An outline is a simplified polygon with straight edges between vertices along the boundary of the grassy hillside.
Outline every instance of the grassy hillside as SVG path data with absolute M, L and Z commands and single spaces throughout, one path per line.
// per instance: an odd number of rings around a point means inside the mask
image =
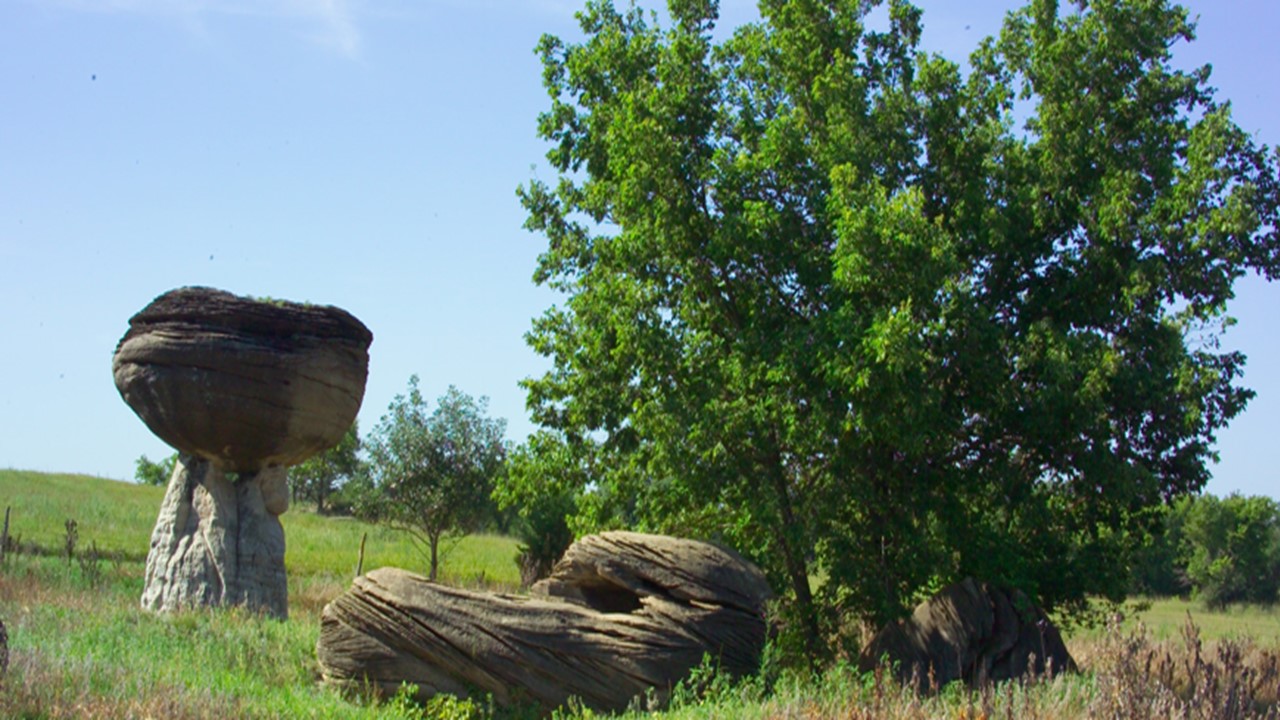
M 81 550 L 75 558 L 11 552 L 0 569 L 0 618 L 9 630 L 10 670 L 0 683 L 0 717 L 45 718 L 427 718 L 503 718 L 482 704 L 443 698 L 427 710 L 403 703 L 347 699 L 319 685 L 314 652 L 322 606 L 350 584 L 361 537 L 367 533 L 365 569 L 387 564 L 422 569 L 422 560 L 403 536 L 353 520 L 323 517 L 296 510 L 285 513 L 290 589 L 290 620 L 281 622 L 234 610 L 153 614 L 139 609 L 145 551 L 162 490 L 89 477 L 0 470 L 0 505 L 12 506 L 11 533 L 52 549 L 62 548 L 68 517 L 79 524 Z M 879 674 L 863 675 L 840 663 L 820 674 L 777 672 L 736 684 L 709 673 L 676 693 L 666 718 L 928 718 L 1028 717 L 1049 720 L 1083 717 L 1249 717 L 1248 712 L 1225 712 L 1243 697 L 1261 704 L 1243 710 L 1275 711 L 1280 685 L 1280 611 L 1251 609 L 1212 614 L 1193 604 L 1165 599 L 1126 620 L 1124 630 L 1082 632 L 1067 640 L 1084 673 L 1050 680 L 1034 679 L 974 692 L 957 687 L 922 697 Z M 444 581 L 459 585 L 511 588 L 516 584 L 515 542 L 509 538 L 475 537 L 465 539 L 443 562 Z M 83 551 L 91 541 L 114 558 L 95 558 Z M 595 717 L 581 708 L 557 713 L 562 718 Z M 1200 629 L 1186 626 L 1188 611 Z
M 22 543 L 34 543 L 47 550 L 58 551 L 65 546 L 67 519 L 76 521 L 80 548 L 87 548 L 92 541 L 104 555 L 118 554 L 128 559 L 145 559 L 164 489 L 80 475 L 52 474 L 0 469 L 0 509 L 11 507 L 10 536 Z M 286 533 L 286 566 L 291 575 L 350 578 L 355 571 L 362 537 L 366 535 L 364 570 L 387 565 L 425 572 L 426 561 L 404 534 L 350 518 L 328 517 L 294 509 L 280 517 Z M 516 542 L 509 538 L 481 535 L 466 537 L 442 560 L 442 578 L 449 582 L 514 587 L 519 583 Z
M 403 707 L 353 702 L 317 685 L 314 651 L 322 606 L 350 585 L 362 540 L 366 533 L 364 570 L 389 565 L 424 571 L 425 561 L 404 534 L 348 518 L 323 517 L 297 508 L 282 516 L 287 541 L 286 562 L 289 573 L 290 621 L 279 622 L 236 611 L 154 615 L 138 608 L 149 540 L 164 490 L 86 476 L 0 470 L 0 512 L 10 507 L 10 535 L 22 548 L 9 554 L 0 570 L 0 618 L 8 628 L 12 670 L 0 689 L 0 717 L 65 718 L 165 717 L 170 718 L 239 717 L 407 717 Z M 519 582 L 514 539 L 493 536 L 466 537 L 442 560 L 442 579 L 453 584 L 514 590 Z M 77 522 L 78 548 L 74 559 L 63 556 L 67 519 Z
M 62 548 L 66 533 L 65 524 L 68 519 L 77 522 L 80 539 L 85 545 L 94 540 L 100 550 L 144 557 L 148 548 L 150 533 L 164 492 L 163 488 L 138 485 L 80 475 L 52 474 L 13 470 L 0 470 L 0 511 L 7 507 L 11 508 L 10 536 L 25 542 L 34 542 L 46 548 Z

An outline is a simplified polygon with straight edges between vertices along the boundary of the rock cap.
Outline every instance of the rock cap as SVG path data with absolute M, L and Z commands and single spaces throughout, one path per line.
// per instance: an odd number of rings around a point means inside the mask
M 356 317 L 337 307 L 243 297 L 207 287 L 184 287 L 164 293 L 130 319 L 129 328 L 116 347 L 112 364 L 115 383 L 124 400 L 156 435 L 179 451 L 207 459 L 232 472 L 254 472 L 268 466 L 295 464 L 337 443 L 354 420 L 363 399 L 372 333 Z

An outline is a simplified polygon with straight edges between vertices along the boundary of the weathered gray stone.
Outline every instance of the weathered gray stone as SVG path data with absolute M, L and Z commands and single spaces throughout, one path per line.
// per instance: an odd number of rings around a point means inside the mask
M 893 665 L 901 681 L 915 683 L 923 689 L 931 684 L 941 687 L 955 680 L 974 684 L 1018 678 L 1033 670 L 1038 674 L 1074 671 L 1076 667 L 1057 629 L 1042 610 L 1036 606 L 1020 591 L 1010 591 L 970 578 L 950 586 L 917 607 L 909 618 L 886 625 L 865 648 L 860 659 L 861 668 L 868 671 L 886 659 Z
M 259 482 L 261 483 L 264 506 L 271 515 L 279 516 L 286 512 L 289 506 L 290 499 L 287 474 L 286 468 L 280 467 L 270 467 L 262 469 L 258 474 Z
M 284 561 L 285 537 L 278 515 L 267 507 L 266 499 L 283 476 L 283 469 L 270 468 L 255 475 L 235 476 L 204 459 L 181 454 L 169 484 L 152 537 L 147 561 L 142 606 L 151 610 L 168 611 L 199 606 L 239 605 L 280 618 L 287 617 L 287 584 Z
M 209 288 L 188 287 L 163 294 L 134 316 L 113 357 L 113 376 L 121 396 L 155 434 L 180 451 L 181 457 L 172 477 L 151 539 L 142 606 L 161 611 L 196 606 L 241 605 L 282 618 L 287 615 L 287 584 L 284 565 L 284 534 L 278 516 L 288 510 L 289 498 L 285 468 L 336 444 L 351 426 L 362 402 L 372 333 L 359 321 L 339 308 L 245 298 Z
M 652 689 L 660 698 L 708 654 L 727 672 L 743 675 L 757 670 L 766 635 L 765 604 L 771 594 L 760 570 L 736 554 L 710 544 L 658 536 L 613 532 L 585 538 L 571 547 L 548 580 L 534 585 L 532 598 L 448 588 L 403 570 L 384 568 L 366 574 L 324 609 L 317 653 L 323 676 L 328 683 L 354 688 L 373 687 L 392 694 L 405 682 L 416 684 L 423 699 L 438 693 L 490 693 L 499 705 L 534 704 L 550 711 L 572 696 L 599 710 L 618 710 Z
M 215 461 L 231 472 L 255 472 L 265 467 L 293 465 L 337 443 L 354 421 L 363 398 L 372 333 L 354 317 L 339 308 L 250 299 L 207 288 L 182 288 L 163 294 L 133 317 L 113 356 L 113 376 L 122 397 L 156 435 L 180 451 Z

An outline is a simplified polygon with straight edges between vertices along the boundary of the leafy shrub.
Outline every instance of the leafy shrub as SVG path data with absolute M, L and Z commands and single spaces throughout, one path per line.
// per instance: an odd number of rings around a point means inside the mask
M 563 555 L 574 538 L 566 520 L 576 512 L 576 503 L 572 494 L 563 494 L 535 497 L 521 509 L 518 521 L 515 526 L 516 534 L 521 544 L 517 560 L 520 570 L 522 584 L 528 586 L 550 574 L 554 565 Z
M 152 462 L 145 454 L 140 456 L 136 461 L 135 470 L 135 480 L 141 484 L 155 486 L 165 486 L 172 474 L 179 455 L 176 452 L 158 462 Z

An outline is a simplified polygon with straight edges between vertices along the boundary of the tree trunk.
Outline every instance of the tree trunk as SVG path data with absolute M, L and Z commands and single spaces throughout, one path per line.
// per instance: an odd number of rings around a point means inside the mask
M 429 580 L 433 582 L 437 581 L 438 571 L 438 552 L 440 537 L 440 533 L 434 532 L 429 534 L 430 563 L 429 574 Z
M 822 647 L 815 606 L 810 584 L 808 568 L 803 549 L 797 547 L 792 534 L 798 527 L 781 457 L 775 452 L 771 458 L 768 470 L 778 502 L 781 527 L 776 529 L 776 537 L 782 549 L 784 564 L 796 601 L 796 609 L 803 627 L 805 647 L 811 665 L 816 665 L 822 653 Z

